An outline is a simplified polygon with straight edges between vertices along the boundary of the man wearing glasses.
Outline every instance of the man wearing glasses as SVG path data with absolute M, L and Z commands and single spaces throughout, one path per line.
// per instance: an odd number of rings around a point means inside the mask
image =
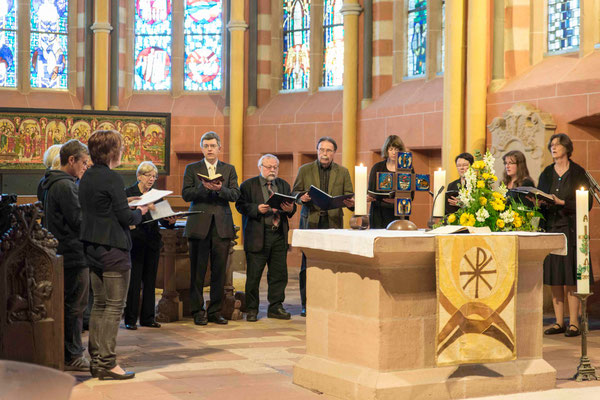
M 184 201 L 191 202 L 190 211 L 202 211 L 188 217 L 183 236 L 188 237 L 191 273 L 190 298 L 190 308 L 196 325 L 205 325 L 209 322 L 226 325 L 228 321 L 220 315 L 224 292 L 225 272 L 230 243 L 235 236 L 233 221 L 229 202 L 236 202 L 240 194 L 235 166 L 217 160 L 221 149 L 220 137 L 214 132 L 207 132 L 202 137 L 200 143 L 205 160 L 187 165 L 184 174 L 182 193 Z M 205 312 L 203 294 L 204 280 L 209 258 L 211 270 L 210 295 L 210 305 Z M 211 179 L 200 179 L 199 174 Z
M 337 142 L 332 137 L 321 137 L 317 144 L 317 160 L 301 166 L 293 186 L 293 194 L 304 193 L 299 199 L 302 205 L 299 229 L 343 229 L 343 212 L 341 208 L 324 211 L 312 204 L 311 199 L 307 192 L 312 185 L 327 193 L 331 196 L 337 196 L 354 193 L 349 170 L 333 161 L 337 148 Z M 306 316 L 306 258 L 303 253 L 300 275 L 300 289 L 302 305 L 302 316 Z M 354 207 L 354 199 L 348 199 L 344 201 L 346 207 L 350 208 Z
M 258 165 L 260 174 L 243 182 L 240 187 L 241 195 L 236 203 L 236 207 L 243 216 L 244 247 L 247 262 L 246 295 L 247 321 L 254 322 L 258 320 L 259 294 L 259 285 L 266 264 L 268 264 L 268 298 L 269 304 L 267 316 L 271 318 L 284 319 L 290 319 L 291 315 L 284 309 L 283 304 L 288 279 L 287 270 L 287 257 L 289 224 L 288 220 L 295 212 L 296 206 L 292 201 L 284 202 L 276 209 L 266 204 L 270 197 L 277 193 L 291 195 L 290 186 L 285 180 L 278 178 L 279 160 L 275 155 L 267 154 L 259 158 Z

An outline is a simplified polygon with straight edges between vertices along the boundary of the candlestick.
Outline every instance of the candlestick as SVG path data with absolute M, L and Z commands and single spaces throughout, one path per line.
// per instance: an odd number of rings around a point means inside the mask
M 433 216 L 438 217 L 443 217 L 445 214 L 445 195 L 446 189 L 444 188 L 435 201 L 433 208 Z M 446 184 L 446 171 L 439 168 L 439 170 L 434 172 L 434 196 L 439 192 L 440 188 Z
M 588 191 L 582 187 L 581 190 L 576 190 L 576 215 L 577 253 L 577 292 L 582 294 L 589 293 L 589 266 L 590 268 L 589 259 L 589 200 Z
M 355 208 L 354 213 L 357 215 L 367 215 L 367 167 L 362 165 L 362 162 L 359 166 L 355 166 Z

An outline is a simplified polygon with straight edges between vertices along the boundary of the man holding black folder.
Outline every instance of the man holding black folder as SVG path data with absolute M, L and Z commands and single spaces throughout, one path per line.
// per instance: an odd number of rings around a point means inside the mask
M 290 185 L 284 180 L 278 177 L 279 159 L 271 154 L 266 154 L 259 159 L 258 164 L 260 174 L 243 182 L 240 187 L 241 195 L 236 203 L 236 207 L 243 217 L 244 248 L 247 262 L 246 295 L 247 321 L 252 322 L 257 321 L 259 302 L 259 284 L 266 264 L 268 264 L 268 296 L 269 306 L 267 315 L 269 318 L 290 319 L 291 315 L 283 307 L 288 277 L 287 270 L 288 233 L 289 229 L 288 219 L 296 212 L 296 206 L 292 200 L 276 203 L 272 201 L 279 194 L 290 195 Z
M 336 141 L 330 137 L 321 137 L 317 144 L 317 160 L 301 166 L 299 170 L 292 190 L 294 194 L 303 193 L 299 199 L 302 205 L 299 229 L 343 229 L 343 213 L 342 208 L 326 210 L 321 210 L 312 203 L 310 195 L 307 193 L 312 185 L 333 196 L 339 196 L 353 193 L 353 186 L 348 169 L 332 161 L 338 148 Z M 302 316 L 306 316 L 306 258 L 303 253 L 300 275 L 300 289 L 302 305 Z M 349 208 L 354 208 L 354 199 L 346 199 L 343 204 Z

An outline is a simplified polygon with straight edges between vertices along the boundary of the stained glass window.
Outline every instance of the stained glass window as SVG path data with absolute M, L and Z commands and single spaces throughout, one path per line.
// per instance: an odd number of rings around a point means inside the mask
M 408 0 L 408 7 L 407 40 L 408 47 L 407 56 L 407 76 L 417 76 L 425 74 L 426 53 L 427 19 L 426 0 Z
M 309 52 L 310 48 L 309 44 L 310 34 L 310 0 L 283 0 L 283 80 L 282 89 L 287 90 L 307 89 L 308 85 L 310 73 L 309 62 Z
M 0 2 L 0 87 L 16 87 L 17 55 L 17 0 L 5 0 Z
M 580 16 L 580 0 L 548 0 L 548 51 L 551 52 L 578 48 L 579 44 Z
M 184 77 L 184 89 L 193 91 L 220 90 L 222 86 L 221 59 L 222 39 L 222 0 L 186 0 L 185 4 L 184 21 L 185 70 Z
M 343 4 L 343 0 L 325 0 L 324 5 L 323 25 L 324 35 L 324 55 L 323 78 L 323 86 L 327 87 L 334 86 L 341 86 L 343 83 L 344 59 L 344 43 L 343 38 L 344 34 L 343 17 L 340 11 Z
M 68 55 L 68 0 L 30 0 L 31 30 L 30 38 L 31 70 L 30 81 L 31 87 L 42 88 L 67 89 Z
M 134 90 L 171 90 L 171 79 L 172 13 L 171 0 L 136 0 L 135 23 L 134 66 Z

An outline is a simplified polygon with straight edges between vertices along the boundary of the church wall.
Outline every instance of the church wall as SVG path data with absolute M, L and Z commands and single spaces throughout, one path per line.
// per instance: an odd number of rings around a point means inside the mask
M 488 95 L 487 108 L 487 124 L 517 103 L 522 102 L 530 103 L 541 111 L 550 113 L 556 124 L 556 133 L 566 133 L 572 140 L 574 145 L 573 160 L 591 173 L 597 181 L 600 181 L 600 120 L 600 80 L 597 72 L 600 68 L 600 54 L 595 53 L 580 59 L 577 54 L 548 57 L 516 78 L 510 80 L 500 91 Z M 600 292 L 600 229 L 600 208 L 596 202 L 591 212 L 591 260 L 597 283 L 595 293 Z M 600 296 L 595 296 L 591 302 L 600 313 Z M 491 145 L 491 137 L 488 131 L 487 144 Z M 537 184 L 538 177 L 532 177 Z

